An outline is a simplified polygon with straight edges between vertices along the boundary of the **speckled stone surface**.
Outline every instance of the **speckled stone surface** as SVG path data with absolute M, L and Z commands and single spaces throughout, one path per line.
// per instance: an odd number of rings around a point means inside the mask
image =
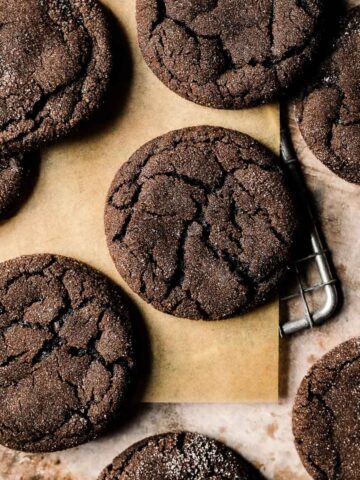
M 319 329 L 301 334 L 283 342 L 281 348 L 281 367 L 283 378 L 281 385 L 282 398 L 279 405 L 144 405 L 134 422 L 124 429 L 115 431 L 112 435 L 64 453 L 45 456 L 20 454 L 0 448 L 0 480 L 17 480 L 37 475 L 42 480 L 95 480 L 102 469 L 120 452 L 135 442 L 149 435 L 175 429 L 196 430 L 224 441 L 258 466 L 269 480 L 310 480 L 298 457 L 293 442 L 291 428 L 291 413 L 293 398 L 302 378 L 313 363 L 331 348 L 359 333 L 358 323 L 354 320 L 360 312 L 360 279 L 356 274 L 360 269 L 360 260 L 357 254 L 360 230 L 358 211 L 360 207 L 360 188 L 336 177 L 310 153 L 294 126 L 298 153 L 304 165 L 308 184 L 313 192 L 322 218 L 323 226 L 344 291 L 344 304 L 340 312 L 331 322 Z M 360 4 L 358 0 L 351 4 Z

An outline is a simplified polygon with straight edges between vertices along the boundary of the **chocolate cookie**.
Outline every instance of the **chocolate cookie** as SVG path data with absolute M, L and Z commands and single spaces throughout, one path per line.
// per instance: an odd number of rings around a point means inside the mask
M 295 211 L 276 158 L 265 148 L 253 139 L 236 131 L 212 127 L 195 127 L 172 132 L 153 140 L 140 148 L 118 172 L 109 191 L 105 215 L 105 223 L 108 246 L 117 268 L 132 289 L 157 309 L 177 316 L 195 319 L 219 319 L 241 313 L 265 301 L 278 282 L 288 260 L 295 229 Z
M 326 1 L 320 0 L 297 1 L 293 0 L 247 0 L 188 0 L 180 2 L 176 0 L 137 0 L 137 17 L 140 48 L 148 65 L 164 84 L 183 97 L 205 106 L 236 109 L 265 103 L 275 99 L 293 83 L 317 50 Z
M 246 461 L 239 455 L 221 443 L 199 434 L 195 433 L 181 432 L 183 433 L 169 433 L 147 438 L 132 446 L 115 459 L 112 464 L 105 469 L 100 476 L 99 480 L 151 480 L 206 480 L 212 478 L 219 480 L 259 480 L 263 479 L 262 475 L 258 472 Z
M 128 395 L 134 373 L 134 356 L 133 337 L 128 313 L 119 290 L 100 274 L 89 267 L 72 259 L 53 255 L 34 255 L 22 257 L 0 264 L 0 443 L 8 447 L 24 451 L 34 452 L 53 451 L 76 446 L 93 438 L 106 427 L 120 412 Z
M 36 148 L 40 144 L 53 140 L 66 134 L 78 123 L 89 116 L 93 110 L 97 108 L 108 84 L 111 66 L 111 59 L 107 24 L 103 13 L 98 3 L 94 0 L 7 0 L 2 3 L 0 11 L 0 45 L 1 57 L 0 80 L 0 154 L 12 153 Z
M 351 10 L 342 21 L 338 37 L 331 52 L 321 66 L 320 70 L 314 81 L 305 90 L 296 107 L 296 114 L 303 137 L 314 154 L 329 168 L 339 176 L 350 182 L 360 184 L 360 98 L 359 94 L 360 72 L 360 6 Z
M 359 415 L 360 393 L 360 339 L 356 338 L 342 344 L 324 356 L 320 361 L 315 364 L 303 381 L 297 395 L 293 413 L 293 428 L 296 445 L 302 461 L 309 474 L 316 480 L 355 480 L 359 479 L 360 463 L 360 432 Z
M 0 219 L 3 219 L 19 205 L 24 196 L 27 192 L 27 184 L 30 179 L 30 172 L 28 163 L 22 154 L 16 156 L 0 158 Z

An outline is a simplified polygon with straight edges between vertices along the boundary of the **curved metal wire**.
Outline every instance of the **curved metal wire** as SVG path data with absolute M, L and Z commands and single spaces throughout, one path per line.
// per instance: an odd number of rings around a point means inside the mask
M 285 301 L 295 297 L 299 297 L 303 305 L 304 314 L 301 318 L 289 319 L 281 323 L 280 328 L 280 335 L 284 336 L 292 334 L 308 328 L 312 328 L 323 323 L 333 315 L 337 307 L 339 298 L 338 289 L 339 285 L 332 271 L 328 258 L 328 253 L 325 247 L 309 196 L 301 168 L 293 147 L 288 129 L 288 121 L 286 107 L 283 107 L 281 111 L 281 158 L 285 169 L 290 179 L 299 203 L 303 208 L 304 215 L 306 226 L 310 240 L 311 252 L 305 257 L 300 258 L 294 261 L 293 267 L 297 278 L 298 291 L 296 294 L 281 298 L 281 301 Z M 302 282 L 298 266 L 302 261 L 313 260 L 318 270 L 321 281 L 309 287 L 305 287 Z M 325 295 L 325 299 L 322 305 L 314 311 L 311 311 L 307 298 L 307 293 L 322 290 Z

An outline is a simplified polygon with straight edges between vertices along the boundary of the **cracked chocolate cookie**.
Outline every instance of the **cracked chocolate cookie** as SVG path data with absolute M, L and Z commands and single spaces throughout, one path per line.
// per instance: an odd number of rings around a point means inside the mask
M 30 179 L 30 174 L 27 162 L 23 155 L 18 155 L 16 156 L 0 158 L 0 219 L 2 219 L 8 215 L 19 205 L 27 191 L 27 184 Z
M 172 132 L 151 141 L 139 149 L 118 172 L 109 191 L 105 215 L 105 225 L 108 245 L 117 269 L 132 289 L 157 309 L 176 316 L 198 319 L 220 319 L 240 313 L 264 302 L 277 284 L 289 257 L 296 225 L 294 208 L 276 157 L 252 138 L 235 131 L 212 127 L 195 127 Z
M 359 443 L 360 435 L 359 414 L 360 392 L 360 339 L 356 338 L 342 344 L 331 351 L 315 364 L 303 381 L 297 395 L 293 412 L 293 428 L 296 446 L 302 461 L 309 474 L 316 480 L 355 480 L 359 479 L 360 463 Z
M 331 52 L 321 66 L 320 70 L 314 81 L 305 90 L 302 97 L 296 104 L 296 113 L 301 132 L 310 149 L 328 168 L 347 181 L 360 184 L 360 98 L 359 94 L 360 72 L 360 6 L 351 10 L 342 20 L 339 35 L 333 47 Z
M 326 2 L 322 0 L 264 0 L 260 1 L 222 0 L 137 0 L 137 16 L 139 43 L 145 60 L 151 69 L 165 85 L 183 97 L 199 104 L 212 107 L 234 109 L 257 105 L 274 100 L 293 83 L 317 51 Z
M 100 475 L 99 480 L 133 480 L 137 479 L 148 480 L 206 480 L 212 478 L 219 480 L 231 479 L 236 480 L 263 480 L 262 475 L 238 454 L 221 443 L 202 435 L 196 433 L 183 432 L 179 433 L 170 433 L 154 436 L 143 440 L 130 447 L 114 460 Z
M 53 451 L 73 447 L 90 440 L 107 427 L 123 410 L 131 387 L 135 364 L 133 335 L 127 310 L 119 290 L 102 275 L 86 265 L 69 258 L 51 255 L 34 255 L 22 257 L 0 264 L 0 443 L 14 449 L 31 452 Z
M 98 106 L 107 87 L 111 68 L 111 58 L 107 23 L 99 4 L 94 0 L 7 0 L 0 3 L 0 47 L 1 57 L 0 80 L 0 154 L 8 154 L 37 148 L 41 144 L 57 139 L 67 133 L 82 120 L 88 117 Z

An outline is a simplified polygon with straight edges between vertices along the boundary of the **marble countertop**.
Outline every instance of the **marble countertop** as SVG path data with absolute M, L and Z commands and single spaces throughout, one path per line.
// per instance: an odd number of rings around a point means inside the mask
M 314 196 L 327 242 L 341 283 L 344 297 L 342 306 L 337 315 L 328 323 L 320 328 L 305 332 L 281 341 L 281 354 L 280 359 L 281 381 L 280 388 L 281 398 L 279 404 L 233 405 L 143 405 L 131 425 L 89 444 L 59 454 L 43 455 L 27 455 L 0 448 L 0 480 L 95 480 L 99 472 L 120 452 L 135 441 L 149 435 L 176 429 L 187 429 L 201 432 L 222 440 L 242 454 L 260 468 L 266 478 L 274 480 L 305 480 L 309 478 L 301 464 L 294 447 L 291 428 L 291 412 L 294 395 L 304 374 L 317 359 L 334 346 L 360 333 L 357 316 L 360 312 L 360 257 L 358 253 L 360 246 L 360 188 L 338 178 L 322 165 L 306 147 L 295 125 L 292 125 L 293 139 L 306 176 L 307 183 Z

